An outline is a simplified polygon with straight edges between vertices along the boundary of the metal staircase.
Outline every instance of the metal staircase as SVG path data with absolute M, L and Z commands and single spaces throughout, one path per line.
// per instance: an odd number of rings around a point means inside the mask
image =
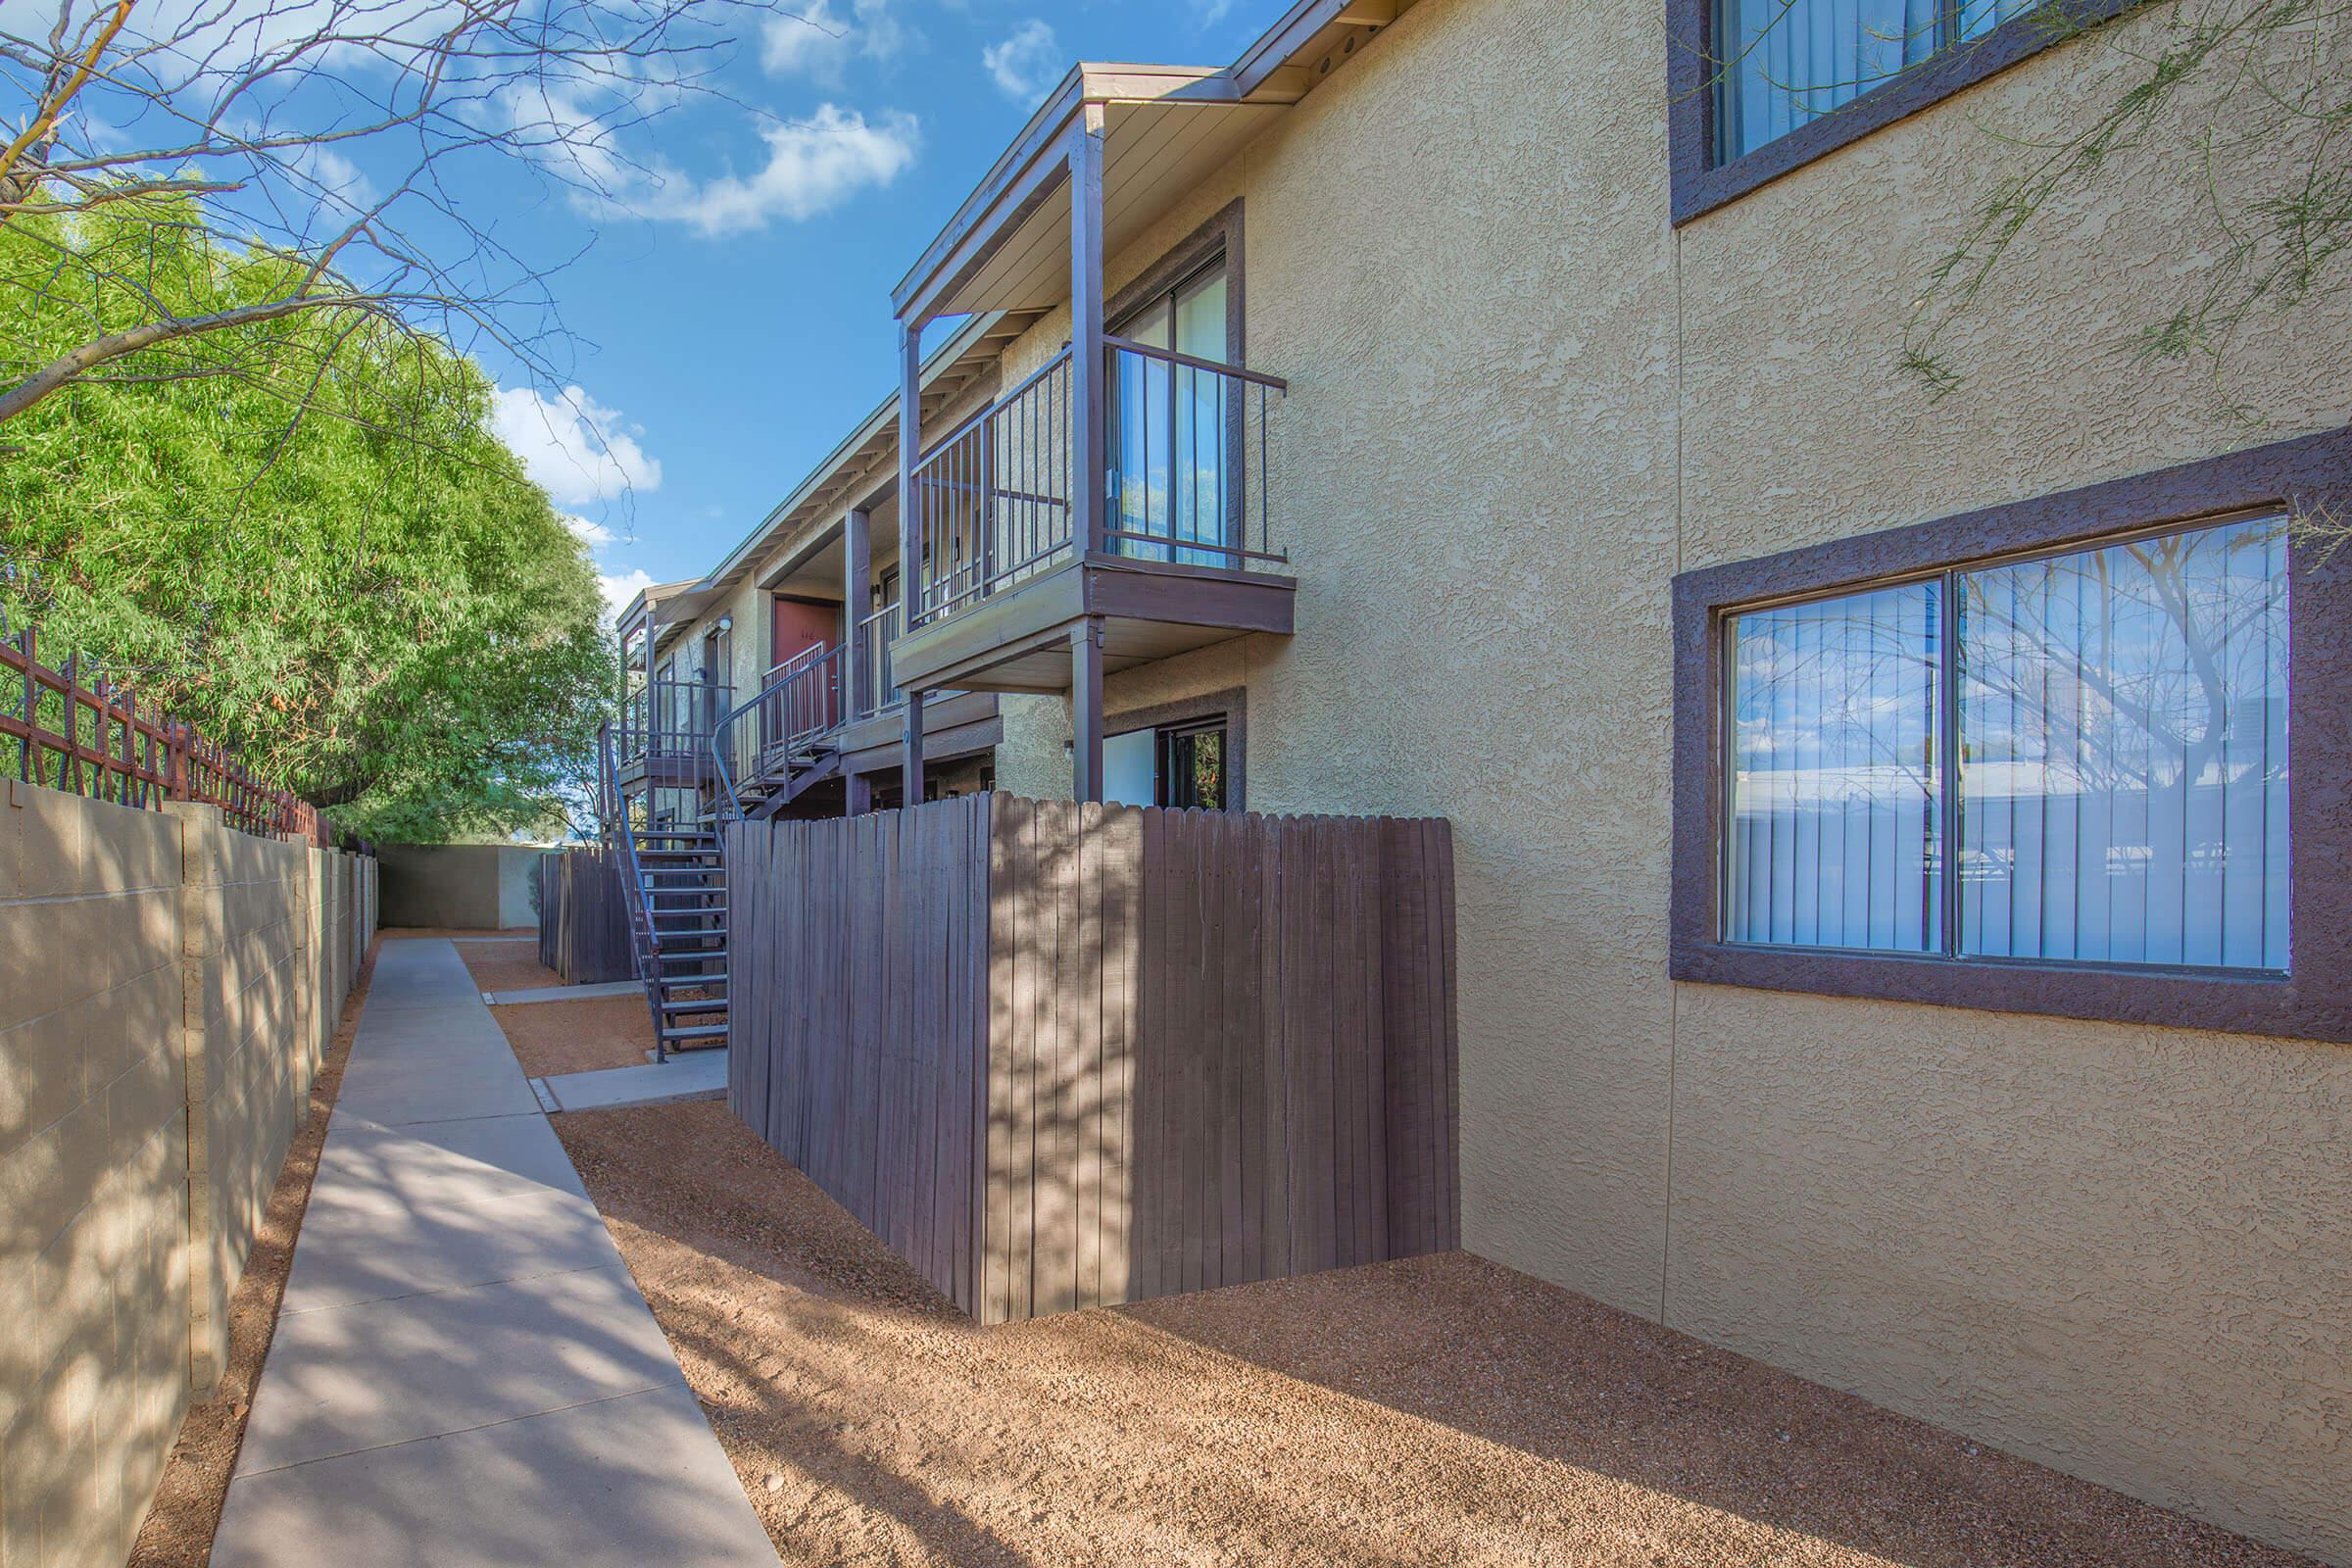
M 609 849 L 619 860 L 624 881 L 634 961 L 652 1013 L 658 1062 L 676 1051 L 726 1047 L 728 1023 L 728 956 L 726 873 L 718 835 L 710 828 L 638 827 L 630 821 L 626 798 L 620 793 L 609 729 L 599 740 L 605 776 L 600 810 Z
M 719 786 L 714 804 L 720 820 L 772 816 L 814 784 L 839 775 L 838 732 L 848 715 L 842 669 L 842 648 L 815 648 L 772 669 L 760 694 L 724 714 L 712 728 L 710 745 Z

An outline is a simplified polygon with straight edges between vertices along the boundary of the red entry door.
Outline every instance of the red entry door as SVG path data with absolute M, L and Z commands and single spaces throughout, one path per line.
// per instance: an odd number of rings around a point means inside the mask
M 779 666 L 813 651 L 834 648 L 841 642 L 841 606 L 776 596 L 772 601 L 771 666 Z M 777 711 L 764 716 L 778 732 L 771 739 L 788 739 L 805 731 L 828 729 L 841 720 L 838 669 L 802 676 L 777 703 Z
M 840 608 L 836 606 L 777 596 L 772 601 L 771 665 L 780 665 L 811 648 L 828 648 L 840 642 Z

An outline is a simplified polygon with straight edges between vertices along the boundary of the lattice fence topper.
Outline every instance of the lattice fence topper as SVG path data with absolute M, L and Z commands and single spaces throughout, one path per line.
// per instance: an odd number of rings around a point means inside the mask
M 217 804 L 233 826 L 257 834 L 301 836 L 323 848 L 332 844 L 332 830 L 324 814 L 293 793 L 271 788 L 253 775 L 231 750 L 109 677 L 97 662 L 72 654 L 57 668 L 42 663 L 35 628 L 10 629 L 5 610 L 0 610 L 0 765 L 22 780 L 138 808 L 156 808 L 169 800 Z

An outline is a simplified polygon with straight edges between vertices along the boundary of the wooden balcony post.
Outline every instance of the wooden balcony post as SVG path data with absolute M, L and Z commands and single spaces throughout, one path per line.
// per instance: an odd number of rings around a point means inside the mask
M 1101 802 L 1103 795 L 1103 626 L 1100 616 L 1087 616 L 1072 632 L 1073 796 L 1079 802 Z
M 1086 104 L 1071 134 L 1069 154 L 1071 260 L 1071 395 L 1073 416 L 1072 516 L 1074 553 L 1081 559 L 1102 550 L 1107 481 L 1104 406 L 1105 380 L 1103 268 L 1103 190 L 1104 108 L 1099 104 Z
M 914 467 L 920 448 L 921 318 L 902 321 L 899 430 L 900 580 L 903 606 L 902 627 L 911 632 L 922 602 L 926 555 L 922 538 L 923 509 L 914 487 Z M 905 692 L 905 739 L 903 745 L 903 806 L 909 808 L 923 803 L 923 693 L 913 686 Z
M 869 672 L 865 669 L 866 654 L 860 643 L 861 626 L 870 610 L 870 515 L 864 508 L 853 508 L 847 513 L 844 525 L 844 619 L 841 678 L 849 699 L 843 710 L 850 716 L 864 716 L 869 710 L 866 705 Z

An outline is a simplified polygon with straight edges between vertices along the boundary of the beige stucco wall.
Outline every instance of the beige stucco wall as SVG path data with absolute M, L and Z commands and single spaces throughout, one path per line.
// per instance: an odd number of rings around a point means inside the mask
M 209 806 L 144 812 L 9 780 L 0 789 L 0 1564 L 15 1568 L 81 1568 L 123 1560 L 193 1392 L 210 1388 L 224 1354 L 225 1312 L 367 937 L 372 877 L 359 858 L 233 832 Z
M 1937 402 L 1894 366 L 1911 298 L 1999 171 L 2028 156 L 1987 131 L 2044 129 L 2121 79 L 2103 44 L 2070 44 L 1684 227 L 1669 227 L 1662 8 L 1655 1 L 1424 0 L 1109 269 L 1114 289 L 1237 193 L 1245 198 L 1249 359 L 1293 382 L 1274 418 L 1275 530 L 1298 563 L 1297 637 L 1248 640 L 1110 679 L 1110 712 L 1248 682 L 1250 805 L 1258 809 L 1445 813 L 1457 842 L 1465 1239 L 1483 1254 L 2089 1478 L 2342 1562 L 2352 1550 L 2352 1048 L 1675 985 L 1666 978 L 1674 573 L 2333 427 L 2352 416 L 2352 298 L 2250 322 L 2221 387 L 2201 368 L 2133 364 L 2128 342 L 2214 248 L 2184 179 L 2133 164 L 2051 212 L 1945 345 L 1967 382 Z M 1007 697 L 1001 787 L 1067 794 L 1066 703 Z M 1067 336 L 1056 316 L 1014 350 L 1017 375 Z

